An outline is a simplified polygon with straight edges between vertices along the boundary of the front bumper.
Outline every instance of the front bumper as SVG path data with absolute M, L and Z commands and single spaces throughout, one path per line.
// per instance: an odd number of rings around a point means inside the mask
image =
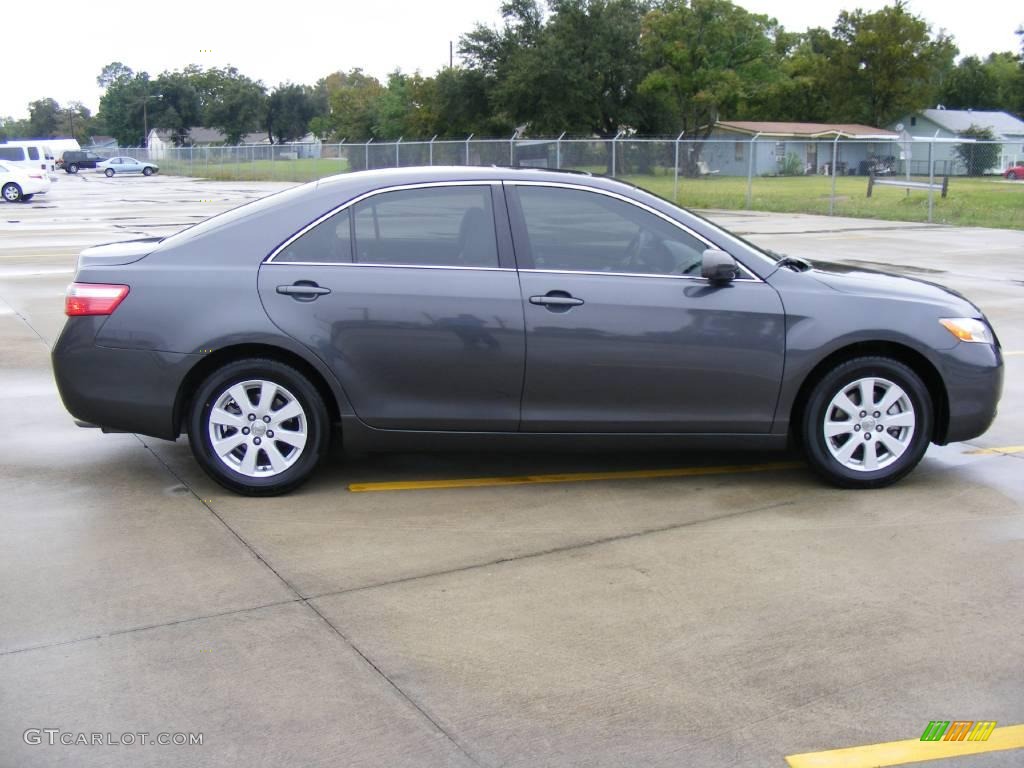
M 997 345 L 962 342 L 943 354 L 940 360 L 941 374 L 946 384 L 949 418 L 944 435 L 939 435 L 936 442 L 943 444 L 968 440 L 983 434 L 993 422 L 1002 392 L 1004 371 L 1001 350 Z
M 106 317 L 70 317 L 53 349 L 51 357 L 56 383 L 64 405 L 76 420 L 110 431 L 134 432 L 164 439 L 175 439 L 178 434 L 174 411 L 176 398 L 185 375 L 202 356 L 151 350 L 111 348 L 94 345 L 96 334 Z

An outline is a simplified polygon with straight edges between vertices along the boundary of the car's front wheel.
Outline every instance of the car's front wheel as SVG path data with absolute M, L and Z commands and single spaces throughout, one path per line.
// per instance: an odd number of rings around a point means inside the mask
M 882 357 L 863 357 L 844 362 L 827 373 L 813 388 L 804 413 L 802 428 L 805 451 L 811 467 L 832 484 L 849 488 L 879 488 L 895 482 L 910 472 L 922 459 L 930 442 L 933 420 L 932 400 L 926 385 L 912 369 L 899 361 Z
M 5 201 L 10 202 L 16 202 L 22 198 L 22 191 L 19 185 L 13 182 L 10 182 L 2 186 L 2 195 Z
M 73 174 L 77 174 L 79 169 L 78 165 L 73 163 L 69 165 L 67 169 L 68 173 Z
M 104 170 L 104 172 L 105 176 L 109 178 L 114 176 L 115 172 L 112 168 L 108 168 Z
M 189 441 L 194 456 L 209 476 L 228 489 L 247 495 L 266 496 L 285 493 L 297 487 L 311 475 L 326 451 L 330 436 L 329 418 L 322 397 L 308 378 L 290 366 L 271 359 L 248 359 L 227 364 L 210 375 L 197 391 L 192 401 L 189 422 Z
M 152 168 L 147 166 L 148 167 L 144 167 L 143 171 L 143 175 L 147 177 L 152 175 L 153 174 L 153 170 Z

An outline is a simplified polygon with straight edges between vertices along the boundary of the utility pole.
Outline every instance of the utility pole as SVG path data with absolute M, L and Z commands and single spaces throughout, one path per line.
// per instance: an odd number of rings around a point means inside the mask
M 453 41 L 449 40 L 449 69 L 453 69 Z

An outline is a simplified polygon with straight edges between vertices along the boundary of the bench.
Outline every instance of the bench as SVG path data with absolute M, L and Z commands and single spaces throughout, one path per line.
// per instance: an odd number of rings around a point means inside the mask
M 932 183 L 925 181 L 915 181 L 890 177 L 883 179 L 877 179 L 872 173 L 868 179 L 867 194 L 868 199 L 872 196 L 873 187 L 877 185 L 886 186 L 894 186 L 907 189 L 908 193 L 912 190 L 932 191 L 941 192 L 941 197 L 946 198 L 948 193 L 949 179 L 948 175 L 942 177 L 941 183 Z

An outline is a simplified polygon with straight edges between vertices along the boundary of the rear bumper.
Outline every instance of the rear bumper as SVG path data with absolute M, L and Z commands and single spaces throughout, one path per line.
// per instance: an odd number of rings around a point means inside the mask
M 70 317 L 53 349 L 51 357 L 56 383 L 64 405 L 76 420 L 100 427 L 105 431 L 120 431 L 138 433 L 165 439 L 175 439 L 178 433 L 174 415 L 175 400 L 182 380 L 201 355 L 191 355 L 150 350 L 121 349 L 96 346 L 93 339 L 106 317 Z
M 968 440 L 984 433 L 994 420 L 1003 385 L 1003 361 L 1000 349 L 988 344 L 960 343 L 952 350 L 943 354 L 941 375 L 946 383 L 949 409 L 949 421 L 944 435 L 939 435 L 938 443 L 943 444 Z

